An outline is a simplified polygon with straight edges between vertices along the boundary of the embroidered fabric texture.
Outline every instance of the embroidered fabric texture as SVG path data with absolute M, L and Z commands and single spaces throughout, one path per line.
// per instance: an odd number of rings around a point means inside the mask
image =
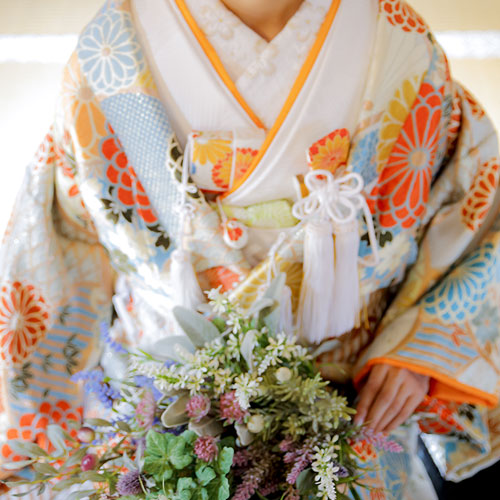
M 272 41 L 268 42 L 245 24 L 219 0 L 185 0 L 191 13 L 220 58 L 227 72 L 251 107 L 255 110 L 268 128 L 274 122 L 310 50 L 330 4 L 330 0 L 305 0 L 283 29 Z

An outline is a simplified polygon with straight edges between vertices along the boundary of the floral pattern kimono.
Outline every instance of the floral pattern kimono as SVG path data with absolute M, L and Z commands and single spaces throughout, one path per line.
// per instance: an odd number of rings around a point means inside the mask
M 34 440 L 44 445 L 47 425 L 81 419 L 85 412 L 81 387 L 69 377 L 100 362 L 104 369 L 113 367 L 106 344 L 110 338 L 144 348 L 176 330 L 170 312 L 177 291 L 169 276 L 173 251 L 184 244 L 189 251 L 202 289 L 220 286 L 249 307 L 276 272 L 286 272 L 293 314 L 297 311 L 303 272 L 304 230 L 292 212 L 296 185 L 305 196 L 303 178 L 309 169 L 322 168 L 337 174 L 359 173 L 377 239 L 370 239 L 367 217 L 360 215 L 359 279 L 360 311 L 353 330 L 321 344 L 318 365 L 325 375 L 339 383 L 350 377 L 359 385 L 374 364 L 385 363 L 431 376 L 431 387 L 415 418 L 441 472 L 453 480 L 463 479 L 500 458 L 500 329 L 500 271 L 499 162 L 496 136 L 490 120 L 471 94 L 451 79 L 446 58 L 424 21 L 402 0 L 375 0 L 372 52 L 360 90 L 358 107 L 352 92 L 344 110 L 337 96 L 341 55 L 334 44 L 348 0 L 323 1 L 320 19 L 282 108 L 261 119 L 241 91 L 251 71 L 245 66 L 236 85 L 214 48 L 214 37 L 203 33 L 184 0 L 165 1 L 172 23 L 165 31 L 165 46 L 156 62 L 146 58 L 146 46 L 138 40 L 138 23 L 129 0 L 109 0 L 83 33 L 65 69 L 56 119 L 29 167 L 0 250 L 0 450 L 2 461 L 19 459 L 9 445 L 10 439 Z M 409 498 L 406 488 L 412 454 L 378 453 L 367 442 L 357 449 L 365 466 L 377 465 L 364 475 L 373 490 L 359 490 L 363 498 Z M 195 111 L 202 98 L 208 110 L 220 100 L 229 100 L 237 118 L 225 129 L 217 123 L 225 118 L 211 113 L 191 131 L 164 102 L 189 102 Z M 180 227 L 183 192 L 189 200 L 189 228 Z M 249 248 L 233 244 L 247 231 Z M 111 323 L 113 310 L 117 317 L 109 334 L 102 325 Z M 186 162 L 191 176 L 182 189 Z M 377 246 L 379 261 L 367 259 Z M 179 130 L 182 149 L 172 128 Z

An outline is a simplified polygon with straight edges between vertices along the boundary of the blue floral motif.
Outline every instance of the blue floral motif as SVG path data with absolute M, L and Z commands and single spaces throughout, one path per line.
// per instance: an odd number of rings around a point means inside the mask
M 140 46 L 134 34 L 133 24 L 130 15 L 126 12 L 109 9 L 104 11 L 91 22 L 82 34 L 78 43 L 77 52 L 85 77 L 95 92 L 101 92 L 108 95 L 132 85 L 145 67 L 145 63 Z
M 487 287 L 495 270 L 496 260 L 493 243 L 486 243 L 472 254 L 459 266 L 452 270 L 439 286 L 424 299 L 424 307 L 426 312 L 436 315 L 446 322 L 454 323 L 463 321 L 468 316 L 477 316 L 479 306 L 487 294 Z
M 359 173 L 363 178 L 366 186 L 367 185 L 374 181 L 378 176 L 376 168 L 377 164 L 376 160 L 377 156 L 378 130 L 374 130 L 361 139 L 354 149 L 352 162 L 353 166 L 353 171 Z

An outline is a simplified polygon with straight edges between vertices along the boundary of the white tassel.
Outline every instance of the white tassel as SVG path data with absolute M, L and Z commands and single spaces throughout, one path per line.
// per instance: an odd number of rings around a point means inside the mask
M 177 249 L 172 253 L 171 260 L 170 278 L 174 294 L 173 300 L 175 305 L 181 306 L 195 310 L 200 304 L 205 302 L 204 296 L 197 279 L 195 271 L 192 264 L 190 252 L 182 249 Z
M 378 262 L 378 249 L 371 214 L 362 193 L 364 183 L 362 177 L 356 173 L 349 173 L 337 179 L 327 170 L 314 170 L 305 175 L 305 183 L 309 193 L 307 197 L 301 198 L 294 204 L 293 213 L 295 217 L 306 222 L 306 231 L 304 245 L 303 284 L 302 282 L 299 309 L 299 333 L 302 340 L 309 343 L 319 343 L 328 338 L 338 336 L 351 330 L 356 324 L 360 309 L 358 263 L 358 254 L 360 242 L 357 219 L 360 211 L 364 213 L 373 254 L 373 262 Z M 335 232 L 335 245 L 332 239 Z
M 332 233 L 332 224 L 329 220 L 314 219 L 307 223 L 305 231 L 303 268 L 303 278 L 301 287 L 298 317 L 299 337 L 305 343 L 318 343 L 330 336 L 332 321 L 331 311 L 334 298 L 334 245 Z
M 330 336 L 338 336 L 353 329 L 356 325 L 356 321 L 358 317 L 360 308 L 358 265 L 358 256 L 360 240 L 357 222 L 336 227 L 335 232 L 335 266 L 334 299 L 332 305 L 332 317 L 336 320 L 331 324 Z

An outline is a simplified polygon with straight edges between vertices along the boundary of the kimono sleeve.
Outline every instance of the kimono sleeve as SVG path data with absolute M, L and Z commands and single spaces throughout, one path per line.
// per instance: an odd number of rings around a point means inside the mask
M 423 233 L 420 239 L 417 260 L 407 273 L 406 277 L 381 323 L 374 340 L 357 362 L 355 382 L 359 383 L 374 364 L 383 363 L 405 368 L 431 377 L 432 381 L 429 395 L 444 400 L 496 407 L 500 385 L 500 220 L 498 213 L 500 198 L 498 187 L 500 171 L 496 133 L 490 120 L 475 99 L 457 83 L 453 83 L 453 106 L 447 132 L 450 153 L 440 166 L 430 192 Z
M 45 431 L 48 425 L 56 423 L 65 427 L 69 420 L 80 420 L 82 413 L 82 399 L 79 386 L 71 380 L 70 376 L 97 361 L 100 323 L 109 320 L 111 311 L 112 281 L 108 256 L 98 239 L 80 195 L 69 134 L 56 134 L 53 127 L 45 138 L 28 168 L 0 249 L 0 462 L 20 460 L 9 446 L 9 440 L 20 439 L 37 442 L 45 447 Z

